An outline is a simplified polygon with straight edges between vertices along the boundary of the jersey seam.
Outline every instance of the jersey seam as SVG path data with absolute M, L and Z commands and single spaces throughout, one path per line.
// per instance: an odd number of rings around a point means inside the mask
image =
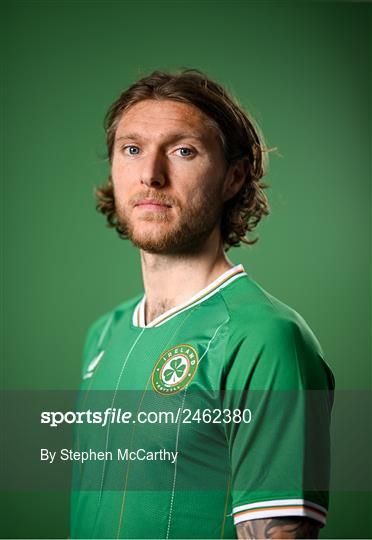
M 232 317 L 231 312 L 224 297 L 224 291 L 222 288 L 217 294 L 221 297 L 228 317 L 223 326 L 227 328 L 226 336 L 224 340 L 224 347 L 223 351 L 224 357 L 224 361 L 226 358 L 226 352 L 228 348 L 228 344 L 230 340 L 230 335 L 231 321 Z M 223 430 L 229 454 L 229 473 L 232 474 L 231 465 L 231 457 L 229 441 L 228 435 L 226 430 L 226 426 L 227 425 L 223 424 Z M 221 375 L 222 380 L 225 380 L 226 374 L 226 367 L 224 363 Z M 223 400 L 220 394 L 221 406 L 221 411 L 223 408 Z

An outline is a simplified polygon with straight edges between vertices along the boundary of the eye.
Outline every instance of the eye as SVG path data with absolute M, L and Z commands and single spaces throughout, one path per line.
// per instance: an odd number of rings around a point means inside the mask
M 139 154 L 139 147 L 134 145 L 128 145 L 123 148 L 123 151 L 127 154 L 134 156 Z
M 181 157 L 192 157 L 190 156 L 194 155 L 194 151 L 192 149 L 185 147 L 180 147 L 182 148 L 178 148 L 177 151 L 178 152 L 180 153 Z

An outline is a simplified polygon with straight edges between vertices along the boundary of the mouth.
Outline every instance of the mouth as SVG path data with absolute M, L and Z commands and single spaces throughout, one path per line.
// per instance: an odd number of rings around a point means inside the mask
M 146 210 L 159 211 L 163 211 L 169 208 L 171 208 L 171 206 L 172 205 L 155 200 L 148 199 L 150 200 L 142 200 L 138 202 L 135 204 L 135 208 L 138 208 Z

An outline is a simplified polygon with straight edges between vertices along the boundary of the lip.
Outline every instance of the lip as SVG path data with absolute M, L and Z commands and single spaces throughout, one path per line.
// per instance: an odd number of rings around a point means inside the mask
M 137 207 L 150 207 L 169 208 L 172 206 L 171 205 L 157 201 L 158 200 L 148 199 L 143 199 L 145 200 L 141 200 L 134 205 Z

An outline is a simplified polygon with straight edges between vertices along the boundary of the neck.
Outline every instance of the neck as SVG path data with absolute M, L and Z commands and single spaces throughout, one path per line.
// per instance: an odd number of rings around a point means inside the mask
M 147 324 L 166 311 L 186 301 L 233 266 L 224 253 L 223 246 L 220 236 L 219 231 L 214 231 L 203 246 L 201 252 L 190 255 L 179 255 L 153 254 L 141 251 L 141 259 L 143 279 L 146 299 L 145 314 Z

